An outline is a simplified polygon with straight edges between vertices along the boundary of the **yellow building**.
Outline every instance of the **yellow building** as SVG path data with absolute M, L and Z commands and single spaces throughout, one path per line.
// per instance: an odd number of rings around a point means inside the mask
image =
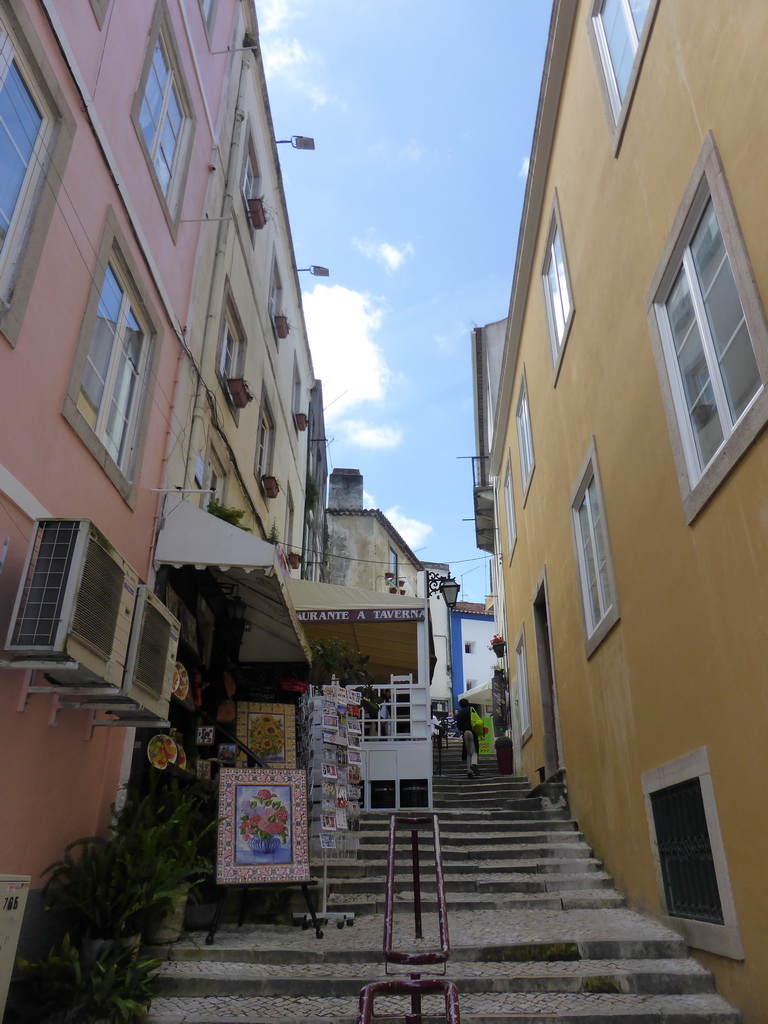
M 768 595 L 768 342 L 764 309 L 768 299 L 768 206 L 765 187 L 768 150 L 768 3 L 751 0 L 555 0 L 500 369 L 494 331 L 473 338 L 482 384 L 478 423 L 487 425 L 483 401 L 494 409 L 486 463 L 495 498 L 498 621 L 507 639 L 507 665 L 516 720 L 518 765 L 534 782 L 564 767 L 573 814 L 632 906 L 662 918 L 684 935 L 749 1024 L 768 1020 L 768 898 L 765 881 L 768 708 L 766 654 Z

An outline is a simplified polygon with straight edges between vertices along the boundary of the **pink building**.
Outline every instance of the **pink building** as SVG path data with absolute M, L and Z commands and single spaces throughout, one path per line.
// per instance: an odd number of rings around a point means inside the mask
M 5 762 L 0 782 L 0 872 L 33 876 L 25 923 L 26 952 L 42 911 L 41 873 L 72 839 L 105 831 L 110 807 L 131 762 L 134 734 L 131 721 L 85 707 L 87 696 L 71 699 L 64 689 L 80 677 L 33 656 L 11 626 L 27 553 L 39 518 L 90 520 L 114 549 L 112 555 L 130 590 L 137 580 L 151 584 L 153 541 L 168 454 L 187 429 L 172 409 L 178 380 L 189 371 L 185 335 L 193 301 L 193 272 L 210 181 L 220 161 L 219 140 L 228 138 L 223 119 L 233 59 L 252 14 L 252 4 L 158 0 L 95 0 L 77 5 L 59 0 L 6 0 L 0 9 L 0 660 L 19 666 L 0 668 L 0 748 Z

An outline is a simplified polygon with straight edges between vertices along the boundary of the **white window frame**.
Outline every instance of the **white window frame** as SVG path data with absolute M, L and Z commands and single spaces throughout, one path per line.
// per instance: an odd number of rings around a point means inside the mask
M 174 40 L 165 0 L 161 0 L 157 8 L 151 31 L 144 65 L 132 108 L 132 117 L 137 135 L 151 173 L 152 180 L 169 225 L 175 235 L 180 215 L 181 203 L 191 152 L 191 145 L 195 124 L 194 110 L 189 100 L 189 91 L 184 79 L 180 58 Z M 178 107 L 180 118 L 170 161 L 168 182 L 164 183 L 158 169 L 163 151 L 164 129 L 169 120 L 169 110 L 172 97 Z M 157 120 L 152 116 L 152 131 L 148 130 L 145 109 L 149 112 L 149 105 L 146 101 L 150 84 L 155 72 L 155 60 L 159 51 L 167 70 L 167 77 L 161 85 L 162 98 Z
M 641 68 L 659 0 L 649 0 L 644 22 L 638 34 L 631 9 L 632 0 L 611 0 L 618 3 L 627 33 L 628 41 L 634 52 L 632 65 L 623 96 L 621 94 L 608 44 L 608 40 L 603 23 L 602 12 L 607 0 L 593 0 L 587 21 L 588 31 L 598 70 L 598 78 L 614 145 L 614 152 L 618 151 Z
M 741 230 L 713 136 L 709 132 L 646 295 L 646 305 L 649 328 L 687 521 L 692 522 L 722 484 L 768 421 L 768 330 Z M 719 394 L 719 408 L 724 436 L 719 448 L 704 467 L 700 465 L 684 392 L 670 331 L 665 305 L 702 216 L 710 201 L 717 217 L 761 382 L 750 402 L 735 422 L 722 419 L 724 392 Z M 707 339 L 710 373 L 720 393 L 712 342 Z M 705 316 L 699 327 L 709 334 Z
M 229 387 L 229 380 L 243 377 L 244 373 L 246 346 L 242 328 L 232 306 L 228 302 L 225 312 L 221 332 L 217 362 L 217 372 L 222 388 L 225 393 L 230 410 L 236 418 L 240 411 L 233 403 Z
M 641 778 L 652 854 L 654 862 L 663 921 L 671 928 L 682 935 L 691 946 L 740 961 L 744 956 L 727 863 L 724 844 L 719 823 L 713 780 L 706 748 L 700 748 L 643 774 Z M 711 849 L 724 920 L 723 925 L 675 916 L 665 915 L 666 901 L 661 861 L 658 849 L 651 797 L 654 793 L 694 778 L 699 779 Z
M 528 676 L 525 630 L 523 626 L 516 642 L 515 649 L 516 683 L 518 698 L 518 708 L 521 738 L 524 744 L 532 734 L 532 726 Z
M 284 308 L 284 292 L 281 275 L 277 260 L 276 258 L 273 263 L 268 300 L 268 311 L 274 335 L 277 342 L 278 340 L 276 322 L 276 316 L 286 315 Z
M 525 505 L 535 467 L 535 457 L 533 443 L 529 401 L 526 376 L 524 371 L 520 387 L 520 391 L 516 409 L 516 421 L 521 474 L 521 483 L 523 495 L 523 504 Z
M 142 282 L 140 267 L 132 257 L 129 245 L 120 232 L 115 215 L 109 210 L 104 234 L 95 263 L 96 268 L 79 338 L 72 374 L 62 412 L 65 417 L 128 503 L 133 507 L 137 494 L 138 469 L 146 440 L 148 421 L 160 350 L 157 342 L 161 321 Z M 81 392 L 98 318 L 98 310 L 109 266 L 132 310 L 143 337 L 140 365 L 134 367 L 137 385 L 129 412 L 127 429 L 128 441 L 117 458 L 104 437 L 111 391 L 119 385 L 117 349 L 111 350 L 109 367 L 105 377 L 106 393 L 101 397 L 94 421 L 90 410 L 81 404 Z M 125 321 L 121 319 L 117 326 L 120 331 Z
M 512 458 L 510 452 L 507 459 L 507 466 L 504 479 L 504 499 L 508 554 L 508 562 L 511 563 L 517 539 L 512 468 Z
M 556 193 L 550 226 L 547 238 L 541 274 L 554 372 L 554 379 L 556 383 L 566 345 L 570 332 L 575 310 L 566 254 L 558 199 Z M 556 272 L 553 279 L 552 270 L 555 266 Z
M 620 613 L 616 580 L 607 527 L 605 504 L 597 457 L 596 444 L 593 436 L 571 498 L 572 525 L 584 627 L 586 653 L 589 658 L 619 619 Z M 602 572 L 596 562 L 593 569 L 588 562 L 584 547 L 588 543 L 593 554 L 597 550 L 597 560 L 602 562 Z M 592 590 L 590 585 L 593 578 L 597 587 L 598 611 L 594 610 L 591 596 Z M 593 504 L 589 500 L 589 496 L 593 498 L 599 513 L 595 519 Z M 586 521 L 589 536 L 585 537 L 583 528 Z M 586 512 L 586 519 L 581 516 L 582 506 Z
M 3 83 L 12 59 L 27 92 L 42 118 L 13 207 L 8 230 L 0 255 L 0 328 L 11 347 L 18 343 L 37 270 L 53 214 L 56 209 L 76 126 L 59 84 L 58 75 L 47 62 L 46 48 L 37 35 L 36 26 L 32 23 L 26 0 L 4 0 L 0 14 L 0 62 Z
M 259 486 L 262 487 L 262 476 L 272 476 L 275 441 L 275 423 L 271 408 L 266 396 L 263 396 L 261 405 L 257 435 L 255 470 Z

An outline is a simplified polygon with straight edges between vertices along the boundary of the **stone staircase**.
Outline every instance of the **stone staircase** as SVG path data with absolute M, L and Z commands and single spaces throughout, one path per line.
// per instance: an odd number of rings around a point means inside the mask
M 469 780 L 459 758 L 459 742 L 454 740 L 442 757 L 442 775 L 434 780 L 433 804 L 439 820 L 452 951 L 445 974 L 458 985 L 462 1020 L 473 1024 L 546 1022 L 656 1024 L 738 1024 L 741 1015 L 715 993 L 711 975 L 689 955 L 684 940 L 667 928 L 628 910 L 565 808 L 540 797 L 527 797 L 527 781 L 497 774 L 494 760 L 481 761 L 479 777 Z M 250 1021 L 271 1024 L 333 1019 L 344 1024 L 356 1022 L 359 991 L 364 984 L 387 977 L 382 955 L 384 893 L 390 812 L 367 812 L 362 816 L 358 861 L 331 867 L 327 912 L 354 915 L 351 927 L 326 925 L 322 940 L 312 931 L 286 925 L 224 926 L 212 946 L 205 946 L 202 932 L 170 948 L 170 960 L 162 969 L 163 995 L 155 1000 L 147 1022 L 155 1024 Z M 433 847 L 425 832 L 420 832 L 424 939 L 414 939 L 410 834 L 399 833 L 396 868 L 395 931 L 398 948 L 435 948 L 437 937 Z M 406 998 L 389 996 L 376 1001 L 377 1014 L 404 1014 L 410 1011 Z M 444 1011 L 441 996 L 424 997 L 424 1022 L 438 1019 Z

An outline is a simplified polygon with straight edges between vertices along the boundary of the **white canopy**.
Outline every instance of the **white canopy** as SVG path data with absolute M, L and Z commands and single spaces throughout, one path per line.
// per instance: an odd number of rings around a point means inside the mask
M 285 585 L 290 570 L 279 548 L 194 506 L 188 501 L 169 495 L 165 503 L 165 510 L 155 549 L 155 565 L 190 566 L 199 569 L 209 568 L 220 582 L 237 584 L 239 597 L 246 602 L 245 620 L 248 627 L 243 635 L 239 657 L 241 662 L 265 662 L 308 661 L 309 654 L 304 634 Z

